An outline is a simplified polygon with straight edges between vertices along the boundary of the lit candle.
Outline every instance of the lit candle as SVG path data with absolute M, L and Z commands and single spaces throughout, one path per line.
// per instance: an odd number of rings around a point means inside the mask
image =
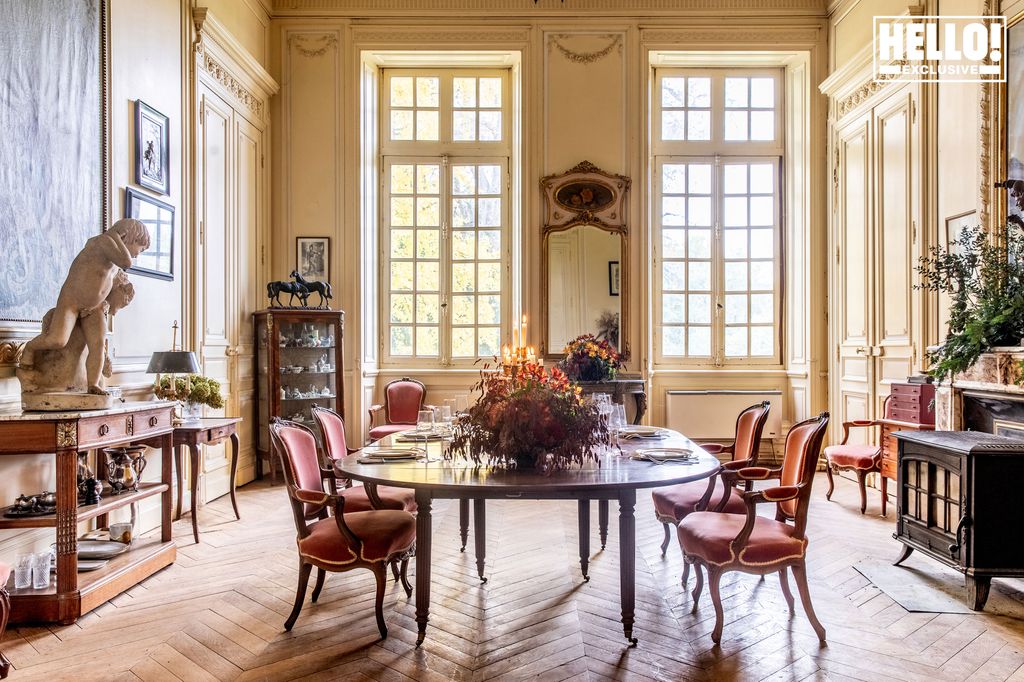
M 513 328 L 512 335 L 512 344 L 513 352 L 518 348 L 519 344 L 519 328 Z
M 526 346 L 527 332 L 526 334 L 527 322 L 527 318 L 525 314 L 522 317 L 521 326 L 521 330 L 520 335 L 522 344 Z

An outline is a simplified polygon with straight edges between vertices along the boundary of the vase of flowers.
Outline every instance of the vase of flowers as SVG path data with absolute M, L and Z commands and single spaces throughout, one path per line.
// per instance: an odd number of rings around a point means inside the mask
M 481 374 L 481 381 L 473 388 L 482 395 L 454 425 L 452 444 L 445 457 L 466 457 L 480 465 L 486 456 L 491 465 L 517 469 L 535 469 L 548 473 L 599 458 L 599 450 L 609 443 L 609 432 L 595 405 L 583 400 L 581 389 L 570 382 L 564 373 L 555 367 L 548 371 L 536 363 L 527 363 L 516 368 L 515 372 L 491 372 L 486 365 Z
M 214 379 L 199 375 L 186 375 L 182 376 L 162 375 L 154 385 L 154 392 L 157 397 L 163 399 L 180 401 L 183 405 L 183 422 L 197 422 L 201 417 L 203 407 L 208 406 L 215 409 L 223 408 L 225 403 L 221 391 L 220 383 Z
M 564 349 L 566 356 L 559 366 L 572 381 L 588 381 L 595 382 L 613 379 L 617 370 L 622 367 L 621 355 L 611 343 L 604 339 L 599 339 L 591 334 L 584 334 L 572 340 Z

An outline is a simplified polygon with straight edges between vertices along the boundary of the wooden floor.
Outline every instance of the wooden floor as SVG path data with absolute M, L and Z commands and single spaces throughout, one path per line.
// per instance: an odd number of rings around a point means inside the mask
M 817 481 L 811 515 L 809 573 L 816 610 L 828 630 L 828 647 L 820 648 L 800 608 L 794 618 L 787 613 L 777 581 L 730 573 L 722 587 L 727 622 L 721 647 L 711 645 L 713 614 L 706 594 L 697 615 L 679 583 L 682 562 L 675 542 L 664 560 L 660 555 L 661 526 L 654 521 L 649 494 L 641 494 L 638 504 L 637 621 L 638 649 L 626 649 L 619 620 L 617 558 L 614 522 L 607 550 L 594 552 L 589 583 L 582 582 L 578 569 L 576 503 L 519 501 L 493 503 L 489 508 L 488 583 L 479 584 L 471 551 L 458 553 L 458 505 L 447 501 L 435 505 L 433 601 L 428 638 L 421 651 L 415 649 L 414 605 L 393 585 L 384 606 L 391 635 L 379 642 L 372 612 L 373 577 L 367 572 L 330 575 L 319 604 L 307 603 L 292 633 L 282 631 L 296 582 L 294 532 L 283 489 L 254 483 L 239 492 L 242 521 L 235 521 L 225 498 L 201 509 L 202 544 L 193 545 L 187 517 L 174 526 L 180 554 L 177 563 L 69 627 L 14 629 L 1 644 L 15 666 L 11 680 L 453 680 L 518 679 L 553 680 L 802 680 L 987 680 L 1024 679 L 1024 622 L 1000 616 L 907 613 L 851 567 L 865 557 L 892 558 L 898 551 L 891 522 L 878 518 L 874 499 L 865 518 L 856 509 L 854 484 L 839 480 L 833 503 L 823 501 L 824 480 Z M 994 581 L 992 590 L 1019 591 L 1019 581 Z

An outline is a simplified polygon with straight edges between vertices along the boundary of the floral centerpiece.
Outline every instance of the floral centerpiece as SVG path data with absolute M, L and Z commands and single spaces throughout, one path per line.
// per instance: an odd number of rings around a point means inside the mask
M 573 339 L 564 349 L 566 356 L 559 366 L 572 381 L 602 381 L 614 378 L 616 371 L 622 367 L 622 359 L 620 354 L 613 345 L 606 340 L 597 338 L 591 334 L 586 334 Z
M 153 389 L 156 396 L 161 399 L 181 401 L 186 404 L 186 417 L 193 417 L 198 418 L 201 406 L 205 405 L 215 409 L 223 408 L 225 404 L 221 391 L 220 383 L 214 379 L 199 375 L 186 375 L 182 376 L 162 375 L 154 385 Z
M 598 450 L 609 443 L 609 432 L 595 405 L 584 400 L 580 388 L 573 385 L 562 371 L 554 367 L 548 372 L 537 363 L 525 363 L 509 373 L 488 371 L 487 365 L 481 373 L 481 380 L 473 389 L 482 393 L 481 398 L 454 424 L 452 444 L 445 457 L 464 456 L 479 464 L 487 454 L 491 464 L 520 469 L 533 468 L 548 473 L 590 460 L 598 460 Z

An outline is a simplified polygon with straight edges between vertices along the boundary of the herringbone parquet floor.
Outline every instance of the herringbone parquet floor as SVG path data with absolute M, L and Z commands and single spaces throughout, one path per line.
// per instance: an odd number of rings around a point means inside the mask
M 679 582 L 682 561 L 676 544 L 664 560 L 660 555 L 661 526 L 654 521 L 649 494 L 638 495 L 637 628 L 639 648 L 625 649 L 619 619 L 617 557 L 614 521 L 606 551 L 594 551 L 589 584 L 579 579 L 575 502 L 491 502 L 488 512 L 488 583 L 478 582 L 472 552 L 458 553 L 458 505 L 446 500 L 435 505 L 433 604 L 427 642 L 416 651 L 413 601 L 393 585 L 384 607 L 391 635 L 379 642 L 372 613 L 373 580 L 368 571 L 331 575 L 318 605 L 307 603 L 292 633 L 282 631 L 296 581 L 294 532 L 283 489 L 255 483 L 240 490 L 241 521 L 235 521 L 225 497 L 201 509 L 202 544 L 192 545 L 188 518 L 174 525 L 180 547 L 177 563 L 68 627 L 13 629 L 1 645 L 16 667 L 12 680 L 432 680 L 530 679 L 535 680 L 985 680 L 1024 679 L 1024 622 L 1002 616 L 907 613 L 851 567 L 865 557 L 892 558 L 898 551 L 891 522 L 878 518 L 876 499 L 863 518 L 856 509 L 854 484 L 840 480 L 833 504 L 823 501 L 824 480 L 817 482 L 811 516 L 809 573 L 816 610 L 828 630 L 829 646 L 820 648 L 800 609 L 790 618 L 776 579 L 730 574 L 722 588 L 727 623 L 721 647 L 711 645 L 712 609 L 706 594 L 696 616 Z M 1013 592 L 1022 587 L 1018 581 L 994 581 L 992 589 Z

